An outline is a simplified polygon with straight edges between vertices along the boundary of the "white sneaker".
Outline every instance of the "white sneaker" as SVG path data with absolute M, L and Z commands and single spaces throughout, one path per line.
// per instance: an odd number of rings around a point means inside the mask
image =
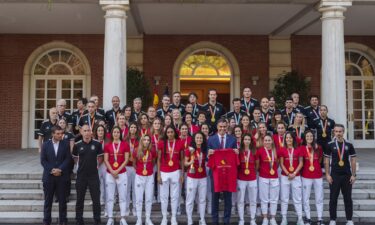
M 354 225 L 353 221 L 349 220 L 350 221 L 347 221 L 346 225 Z
M 287 225 L 288 224 L 287 219 L 286 217 L 282 217 L 282 221 L 280 225 Z
M 330 225 L 336 225 L 336 221 L 331 220 L 329 224 Z
M 113 218 L 109 218 L 107 222 L 107 225 L 114 225 L 114 221 Z
M 142 225 L 142 220 L 138 219 L 137 218 L 136 225 Z M 120 225 L 122 225 L 121 223 Z
M 146 218 L 146 220 L 145 225 L 154 225 L 150 218 Z
M 264 218 L 262 224 L 263 225 L 269 225 L 269 222 L 267 218 Z
M 270 221 L 270 225 L 278 225 L 275 219 L 276 218 L 272 218 Z
M 206 224 L 205 220 L 199 220 L 199 225 L 206 225 Z
M 161 225 L 167 225 L 168 222 L 166 217 L 163 217 L 161 223 Z
M 302 218 L 299 218 L 297 222 L 297 225 L 304 225 L 304 222 Z
M 125 219 L 123 218 L 121 218 L 120 223 L 120 225 L 128 225 Z M 142 225 L 142 222 L 139 224 Z M 138 221 L 137 222 L 138 224 Z
M 238 225 L 244 225 L 244 220 L 240 220 L 238 223 Z
M 107 211 L 105 210 L 103 214 L 104 217 L 108 217 Z
M 171 225 L 178 225 L 178 223 L 176 217 L 172 217 L 171 220 Z
M 250 225 L 257 225 L 255 219 L 253 219 L 250 221 Z

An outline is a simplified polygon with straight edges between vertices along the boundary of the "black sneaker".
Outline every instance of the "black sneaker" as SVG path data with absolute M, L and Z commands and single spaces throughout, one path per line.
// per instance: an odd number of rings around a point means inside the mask
M 312 224 L 311 219 L 305 219 L 305 225 L 311 225 Z

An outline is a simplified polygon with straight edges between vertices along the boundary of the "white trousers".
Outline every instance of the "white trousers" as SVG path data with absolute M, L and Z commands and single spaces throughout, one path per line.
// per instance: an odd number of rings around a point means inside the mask
M 192 217 L 193 210 L 194 206 L 194 202 L 196 194 L 198 193 L 198 197 L 199 207 L 198 206 L 200 216 L 200 220 L 203 221 L 205 220 L 206 198 L 207 188 L 207 178 L 199 178 L 201 179 L 187 177 L 186 188 L 186 212 L 188 221 L 188 225 L 193 224 Z
M 324 196 L 323 185 L 323 180 L 322 178 L 314 179 L 302 178 L 303 192 L 302 190 L 304 212 L 307 219 L 311 219 L 310 210 L 310 197 L 312 185 L 314 187 L 315 199 L 317 211 L 318 220 L 322 220 L 323 206 L 323 200 Z
M 244 221 L 244 216 L 245 198 L 247 195 L 250 206 L 250 213 L 251 219 L 255 219 L 256 213 L 257 200 L 258 190 L 257 180 L 251 181 L 249 181 L 237 180 L 237 203 L 239 219 L 240 221 Z
M 106 182 L 106 177 L 108 173 L 107 174 L 107 169 L 104 162 L 99 166 L 98 170 L 100 185 L 100 201 L 102 202 L 106 202 L 106 188 L 105 190 Z
M 280 181 L 281 183 L 280 187 L 281 197 L 281 214 L 284 218 L 285 217 L 287 216 L 287 212 L 290 195 L 291 192 L 294 205 L 298 218 L 302 218 L 302 185 L 301 178 L 300 176 L 296 176 L 293 180 L 289 180 L 287 176 L 281 175 Z
M 211 174 L 210 168 L 206 166 L 206 170 L 207 178 L 206 177 L 207 183 L 207 205 L 210 210 L 212 206 L 212 185 L 210 177 L 210 172 Z
M 279 182 L 279 178 L 271 178 L 273 179 L 259 177 L 259 195 L 261 202 L 261 210 L 263 215 L 267 215 L 268 213 L 268 204 L 270 204 L 270 213 L 271 217 L 276 215 L 277 206 L 279 198 L 279 191 L 280 187 Z
M 127 180 L 127 172 L 124 173 L 120 174 L 119 174 L 117 179 L 116 179 L 109 173 L 106 174 L 106 196 L 107 198 L 106 203 L 107 213 L 109 218 L 113 217 L 113 211 L 115 195 L 116 187 L 117 187 L 119 198 L 120 213 L 123 218 L 125 216 L 126 206 L 126 200 Z
M 144 176 L 136 175 L 135 178 L 135 198 L 136 204 L 137 218 L 139 221 L 143 221 L 142 220 L 143 196 L 145 195 L 145 211 L 146 219 L 150 219 L 152 206 L 152 202 L 154 193 L 154 176 L 152 175 L 148 176 Z
M 130 203 L 130 199 L 132 199 L 132 205 L 134 209 L 136 207 L 135 200 L 135 192 L 134 188 L 135 174 L 135 170 L 133 166 L 126 166 L 126 171 L 128 178 L 128 183 L 126 192 L 126 196 L 127 200 L 126 203 L 126 208 L 128 211 Z
M 161 172 L 161 177 L 162 183 L 160 186 L 160 194 L 161 206 L 162 216 L 166 218 L 167 216 L 168 200 L 169 194 L 171 198 L 171 207 L 172 217 L 176 217 L 177 213 L 177 207 L 179 202 L 180 186 L 181 186 L 179 181 L 180 177 L 180 170 L 176 170 L 178 171 L 170 172 Z M 169 193 L 169 189 L 170 191 L 172 193 Z

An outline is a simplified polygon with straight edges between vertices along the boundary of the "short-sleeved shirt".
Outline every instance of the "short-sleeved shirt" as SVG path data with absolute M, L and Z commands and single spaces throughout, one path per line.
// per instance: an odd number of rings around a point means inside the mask
M 352 175 L 351 165 L 350 161 L 351 157 L 356 157 L 356 152 L 352 144 L 346 141 L 342 142 L 339 142 L 333 141 L 328 144 L 328 147 L 325 153 L 324 151 L 325 158 L 326 157 L 331 158 L 330 163 L 330 173 L 336 175 Z M 342 159 L 344 163 L 344 166 L 339 166 L 339 162 L 340 160 L 338 151 L 340 151 L 340 155 L 344 147 L 344 154 L 342 155 Z
M 314 128 L 316 129 L 317 133 L 317 142 L 321 145 L 328 144 L 331 140 L 332 131 L 333 131 L 335 125 L 335 121 L 329 118 L 324 119 L 324 120 L 321 118 L 316 118 L 314 121 Z M 323 137 L 323 130 L 325 126 L 325 131 L 326 137 Z
M 188 158 L 189 162 L 191 160 L 191 156 L 194 155 L 194 162 L 192 165 L 194 169 L 194 173 L 192 173 L 191 167 L 190 165 L 187 169 L 187 176 L 191 178 L 199 178 L 197 179 L 203 178 L 207 176 L 206 173 L 205 160 L 206 162 L 206 154 L 202 152 L 200 148 L 198 148 L 192 152 L 188 149 L 185 149 L 185 157 Z M 199 172 L 199 168 L 203 169 L 201 170 L 203 171 Z
M 121 113 L 121 109 L 116 110 L 112 108 L 111 110 L 106 111 L 105 115 L 105 119 L 107 124 L 108 130 L 111 131 L 113 127 L 116 123 L 117 116 Z
M 253 116 L 253 112 L 256 107 L 260 107 L 259 101 L 257 99 L 251 98 L 250 97 L 250 101 L 247 101 L 243 98 L 241 98 L 241 109 L 245 111 L 252 120 Z
M 53 123 L 49 120 L 44 120 L 40 128 L 37 132 L 37 134 L 43 138 L 43 142 L 49 141 L 48 140 L 52 138 L 52 133 L 51 128 L 56 125 L 57 125 L 57 120 L 56 123 Z
M 74 133 L 69 132 L 65 132 L 63 138 L 65 140 L 70 141 L 74 141 L 75 137 L 73 134 Z
M 180 111 L 181 115 L 184 115 L 185 111 L 185 105 L 183 104 L 179 104 L 178 106 L 174 104 L 170 104 L 169 108 L 171 112 L 172 111 L 175 109 L 178 109 Z
M 72 117 L 70 113 L 66 111 L 65 110 L 63 114 L 57 114 L 58 120 L 63 119 L 65 119 L 66 123 L 70 125 L 74 124 L 72 122 Z
M 120 142 L 120 146 L 118 146 L 119 144 L 114 144 L 114 147 L 112 142 L 107 143 L 104 148 L 104 153 L 107 153 L 108 155 L 108 161 L 110 165 L 113 170 L 117 170 L 125 161 L 125 154 L 130 151 L 128 143 L 127 143 L 123 141 Z M 115 160 L 115 149 L 113 148 L 118 148 L 117 159 L 118 160 Z M 126 167 L 124 167 L 120 172 L 120 174 L 126 172 Z M 116 164 L 119 166 L 115 167 L 114 164 L 116 162 L 118 163 Z M 109 169 L 107 169 L 107 172 L 110 173 Z
M 254 154 L 249 150 L 248 151 L 244 151 L 239 154 L 239 158 L 240 164 L 238 168 L 238 180 L 249 181 L 257 180 L 256 179 L 256 169 L 255 167 L 256 155 Z M 249 174 L 245 174 L 245 170 L 248 169 L 250 173 Z M 247 165 L 246 167 L 246 163 L 247 161 Z
M 103 115 L 96 112 L 95 113 L 92 119 L 90 115 L 91 114 L 86 114 L 81 117 L 79 122 L 79 126 L 81 127 L 86 124 L 89 125 L 90 129 L 93 129 L 96 123 L 101 120 L 105 121 L 105 119 Z
M 263 178 L 278 178 L 278 161 L 277 154 L 278 153 L 274 154 L 274 160 L 272 168 L 274 172 L 273 176 L 270 172 L 271 171 L 272 151 L 271 149 L 267 150 L 266 148 L 262 147 L 258 149 L 256 153 L 256 159 L 259 160 L 259 176 Z M 268 151 L 268 153 L 270 158 L 268 158 L 266 151 Z
M 183 143 L 179 140 L 175 140 L 174 149 L 173 147 L 173 141 L 167 141 L 169 142 L 165 144 L 165 149 L 164 146 L 164 141 L 159 141 L 158 148 L 158 149 L 161 153 L 160 164 L 160 171 L 163 172 L 173 172 L 181 169 L 181 163 L 180 158 L 181 160 L 181 154 L 183 154 L 184 148 L 184 147 Z M 171 160 L 173 164 L 171 167 L 169 164 Z M 168 143 L 171 148 L 169 151 Z M 174 150 L 172 151 L 173 148 Z
M 321 147 L 318 145 L 317 149 L 314 152 L 313 163 L 314 171 L 310 171 L 309 169 L 311 165 L 308 152 L 307 153 L 307 149 L 305 145 L 301 145 L 303 146 L 300 146 L 300 152 L 304 160 L 304 166 L 302 170 L 302 177 L 312 179 L 322 178 L 323 175 L 319 159 L 320 158 L 323 156 L 323 152 Z M 309 148 L 310 153 L 311 155 L 312 149 Z
M 214 132 L 215 131 L 217 130 L 216 125 L 219 119 L 225 114 L 225 110 L 222 104 L 218 102 L 217 101 L 215 105 L 211 105 L 210 103 L 207 103 L 202 106 L 202 110 L 206 112 L 207 121 L 206 122 L 210 125 Z M 213 116 L 215 120 L 213 123 L 212 118 Z
M 81 140 L 74 145 L 73 151 L 72 153 L 73 157 L 79 157 L 79 162 L 77 174 L 78 176 L 82 176 L 89 177 L 98 176 L 97 161 L 97 157 L 103 155 L 103 151 L 101 143 L 95 140 L 91 140 L 87 143 L 82 140 Z
M 136 150 L 134 154 L 134 157 L 137 157 L 136 168 L 136 174 L 140 176 L 148 176 L 152 175 L 154 171 L 154 159 L 158 158 L 157 157 L 157 154 L 154 148 L 153 148 L 150 150 L 145 151 L 144 155 L 142 158 L 138 158 L 137 153 L 138 155 L 138 151 Z M 146 175 L 143 174 L 144 169 L 146 169 L 147 173 Z
M 283 149 L 282 147 L 278 153 L 279 154 L 279 158 L 283 158 L 284 162 L 283 164 L 286 169 L 287 169 L 289 173 L 291 173 L 295 172 L 299 164 L 299 158 L 302 157 L 300 153 L 300 148 L 288 149 L 284 147 Z M 289 154 L 291 154 L 292 158 L 292 163 L 290 163 L 290 158 Z M 282 175 L 286 176 L 285 172 L 283 171 L 282 170 Z M 295 175 L 298 176 L 300 176 L 300 171 L 299 173 Z M 291 165 L 293 168 L 293 172 L 291 169 L 290 171 Z

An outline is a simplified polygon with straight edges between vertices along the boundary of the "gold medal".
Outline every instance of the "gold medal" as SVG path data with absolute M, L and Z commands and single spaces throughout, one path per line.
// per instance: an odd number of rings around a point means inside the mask
M 198 170 L 199 173 L 202 173 L 203 172 L 203 168 L 201 167 L 199 167 Z
M 250 170 L 249 169 L 245 169 L 244 173 L 246 174 L 244 175 L 249 175 L 250 174 Z
M 314 166 L 311 165 L 309 168 L 309 169 L 312 173 L 315 169 Z
M 215 121 L 216 121 L 214 117 L 212 117 L 211 120 L 211 122 L 215 123 Z
M 169 166 L 172 167 L 174 163 L 173 162 L 171 159 L 168 163 Z
M 324 138 L 328 136 L 327 135 L 324 131 L 322 134 L 323 139 Z
M 146 169 L 145 168 L 142 172 L 142 173 L 145 177 L 148 173 Z
M 272 175 L 276 174 L 275 173 L 275 172 L 272 168 L 270 171 L 271 176 Z
M 113 165 L 116 169 L 119 165 L 118 162 L 114 162 Z
M 294 167 L 292 166 L 290 166 L 289 169 L 290 172 L 293 172 L 294 171 Z
M 344 161 L 342 160 L 340 160 L 338 164 L 339 164 L 340 167 L 343 167 L 344 165 Z

